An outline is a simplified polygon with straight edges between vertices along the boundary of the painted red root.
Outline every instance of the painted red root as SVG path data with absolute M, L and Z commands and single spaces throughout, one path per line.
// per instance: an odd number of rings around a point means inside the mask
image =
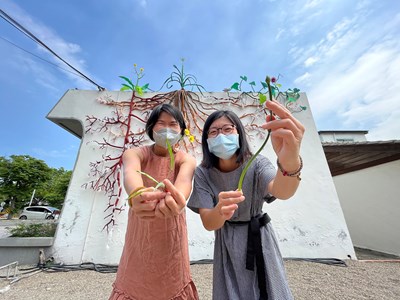
M 195 145 L 201 145 L 198 137 L 202 136 L 202 124 L 208 116 L 210 111 L 228 106 L 237 107 L 258 107 L 258 104 L 243 104 L 241 96 L 236 97 L 220 98 L 209 96 L 213 99 L 211 103 L 202 102 L 198 94 L 182 89 L 180 90 L 155 95 L 149 98 L 143 98 L 133 92 L 130 100 L 118 102 L 112 100 L 110 96 L 104 96 L 104 99 L 98 99 L 103 104 L 114 107 L 112 115 L 101 118 L 91 115 L 86 117 L 85 134 L 92 134 L 105 132 L 117 129 L 126 134 L 122 136 L 100 141 L 90 141 L 97 145 L 99 149 L 107 149 L 107 153 L 117 153 L 103 156 L 101 160 L 89 163 L 90 170 L 89 174 L 93 179 L 82 185 L 82 187 L 104 192 L 108 199 L 107 205 L 104 211 L 106 223 L 102 228 L 108 231 L 116 224 L 116 216 L 126 208 L 126 200 L 121 198 L 124 183 L 121 182 L 122 162 L 123 153 L 130 148 L 142 146 L 145 140 L 144 133 L 144 127 L 149 113 L 157 106 L 163 103 L 172 103 L 180 109 L 184 117 L 187 127 L 195 137 L 194 143 L 187 143 L 184 139 L 182 143 L 185 150 L 194 154 Z M 259 132 L 264 132 L 256 123 L 257 117 L 255 113 L 246 113 L 240 116 L 241 119 L 247 118 L 251 121 L 245 126 L 250 130 L 255 130 Z M 138 123 L 142 124 L 142 128 L 133 132 L 132 123 L 134 119 L 136 128 Z

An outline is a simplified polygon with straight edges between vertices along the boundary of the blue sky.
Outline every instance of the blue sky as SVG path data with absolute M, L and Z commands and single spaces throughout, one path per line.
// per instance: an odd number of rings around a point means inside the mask
M 187 1 L 123 0 L 119 1 L 65 0 L 20 1 L 0 0 L 0 8 L 34 34 L 67 61 L 107 90 L 119 90 L 121 82 L 118 75 L 133 76 L 133 63 L 145 69 L 144 82 L 149 82 L 151 88 L 158 89 L 172 71 L 174 64 L 179 65 L 181 57 L 185 58 L 186 71 L 195 75 L 200 83 L 209 91 L 221 91 L 239 79 L 239 75 L 247 75 L 250 80 L 261 81 L 267 75 L 282 75 L 280 82 L 285 88 L 296 87 L 307 94 L 318 130 L 369 130 L 368 140 L 381 140 L 400 139 L 400 2 L 389 0 L 374 1 L 364 0 L 306 0 L 300 1 L 280 0 L 197 0 Z M 0 155 L 25 154 L 44 160 L 50 167 L 72 169 L 78 152 L 80 140 L 45 118 L 47 114 L 68 89 L 97 89 L 94 85 L 71 73 L 67 66 L 4 20 L 0 19 Z

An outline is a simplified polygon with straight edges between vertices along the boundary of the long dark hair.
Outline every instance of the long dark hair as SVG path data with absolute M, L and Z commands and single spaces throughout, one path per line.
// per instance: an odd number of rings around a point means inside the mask
M 246 159 L 252 155 L 246 137 L 246 133 L 243 125 L 239 118 L 233 111 L 225 110 L 219 110 L 214 112 L 209 116 L 205 122 L 202 135 L 202 143 L 203 159 L 200 165 L 206 168 L 218 167 L 219 158 L 213 154 L 209 151 L 207 142 L 208 136 L 208 132 L 211 125 L 214 121 L 224 116 L 230 120 L 235 126 L 239 135 L 239 149 L 236 151 L 237 157 L 236 163 L 243 163 Z
M 181 135 L 184 135 L 184 131 L 186 128 L 186 126 L 184 118 L 180 110 L 176 107 L 170 104 L 162 104 L 154 108 L 149 117 L 146 124 L 145 128 L 146 132 L 150 139 L 154 141 L 153 136 L 153 129 L 159 118 L 161 113 L 164 112 L 168 113 L 170 115 L 178 122 L 181 129 Z

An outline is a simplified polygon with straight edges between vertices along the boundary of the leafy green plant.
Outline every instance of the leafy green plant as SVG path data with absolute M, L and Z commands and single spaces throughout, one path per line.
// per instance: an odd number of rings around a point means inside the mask
M 242 86 L 243 82 L 247 82 L 248 79 L 246 75 L 242 75 L 244 76 L 240 76 L 240 80 L 241 79 L 239 82 L 235 82 L 231 87 L 231 88 L 227 90 L 243 91 L 242 90 Z M 248 82 L 249 86 L 250 85 L 252 92 L 256 93 L 255 87 L 256 85 L 255 81 Z M 257 91 L 258 93 L 262 91 L 264 88 L 264 87 Z M 263 82 L 260 83 L 264 84 Z
M 194 75 L 190 74 L 186 74 L 184 71 L 184 58 L 181 58 L 181 66 L 180 70 L 176 65 L 173 65 L 173 68 L 177 71 L 173 71 L 170 75 L 164 82 L 161 88 L 165 85 L 168 89 L 172 88 L 174 83 L 178 83 L 181 89 L 185 89 L 185 87 L 189 87 L 191 89 L 196 88 L 198 89 L 200 93 L 206 89 L 201 85 L 197 83 L 197 79 Z
M 298 100 L 300 96 L 300 90 L 296 88 L 294 89 L 289 89 L 285 92 L 280 92 L 281 84 L 277 84 L 277 78 L 273 77 L 266 76 L 265 82 L 261 82 L 263 87 L 258 93 L 259 101 L 260 105 L 263 105 L 267 100 L 272 101 L 277 98 L 283 96 L 285 99 L 285 105 L 292 103 Z M 250 159 L 245 166 L 240 176 L 238 184 L 238 190 L 242 190 L 243 182 L 248 169 L 254 160 L 263 149 L 267 143 L 269 139 L 271 134 L 271 130 L 268 130 L 267 136 L 263 143 L 257 151 Z M 272 111 L 269 110 L 269 119 L 273 121 L 274 117 Z M 239 90 L 241 87 L 241 83 L 234 83 L 234 89 L 238 88 Z M 246 81 L 248 77 L 241 76 L 242 81 Z M 268 99 L 267 99 L 267 95 L 261 92 L 261 91 L 265 89 L 268 95 Z M 303 111 L 307 108 L 300 106 Z M 253 82 L 249 84 L 253 87 Z
M 23 224 L 23 223 L 18 225 L 10 230 L 11 236 L 12 237 L 52 237 L 54 236 L 56 231 L 57 225 L 56 223 L 51 223 L 29 224 Z
M 118 76 L 121 78 L 126 81 L 126 83 L 122 83 L 121 91 L 131 90 L 136 92 L 140 95 L 143 95 L 149 88 L 149 83 L 145 84 L 146 85 L 140 86 L 139 83 L 140 79 L 143 78 L 144 74 L 144 68 L 137 69 L 137 65 L 135 63 L 134 65 L 134 69 L 136 76 L 136 84 L 133 84 L 132 79 L 131 81 L 128 77 L 122 76 Z
M 256 90 L 256 82 L 254 81 L 248 82 L 248 76 L 244 75 L 240 77 L 240 81 L 236 82 L 229 88 L 224 90 L 228 92 L 233 90 L 234 91 L 241 92 L 248 95 L 252 98 L 254 98 L 253 94 L 258 95 L 259 101 L 261 105 L 267 101 L 266 93 L 271 93 L 271 100 L 273 96 L 273 98 L 277 99 L 284 98 L 284 106 L 288 107 L 299 99 L 300 95 L 300 90 L 297 88 L 290 88 L 285 91 L 280 90 L 282 86 L 278 81 L 280 76 L 270 78 L 270 84 L 268 85 L 266 81 L 260 81 L 262 87 Z M 247 83 L 250 87 L 252 91 L 244 91 L 243 86 L 244 83 Z M 307 108 L 304 106 L 299 106 L 301 112 Z

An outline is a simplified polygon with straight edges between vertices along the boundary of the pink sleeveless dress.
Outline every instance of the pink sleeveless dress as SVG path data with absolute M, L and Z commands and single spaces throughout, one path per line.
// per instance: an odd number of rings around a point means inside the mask
M 143 220 L 139 218 L 129 209 L 125 244 L 118 268 L 116 279 L 113 285 L 113 290 L 109 300 L 124 300 L 128 299 L 141 300 L 152 300 L 156 299 L 165 300 L 169 299 L 186 300 L 198 299 L 197 291 L 191 277 L 189 260 L 186 218 L 185 210 L 180 215 L 170 218 L 156 218 L 152 220 Z M 145 146 L 140 148 L 143 154 L 142 171 L 148 173 L 158 181 L 168 178 L 173 183 L 178 173 L 184 153 L 179 151 L 175 155 L 175 171 L 170 171 L 170 158 L 155 155 L 152 150 L 152 146 Z M 142 175 L 144 184 L 147 187 L 156 185 L 146 177 Z

